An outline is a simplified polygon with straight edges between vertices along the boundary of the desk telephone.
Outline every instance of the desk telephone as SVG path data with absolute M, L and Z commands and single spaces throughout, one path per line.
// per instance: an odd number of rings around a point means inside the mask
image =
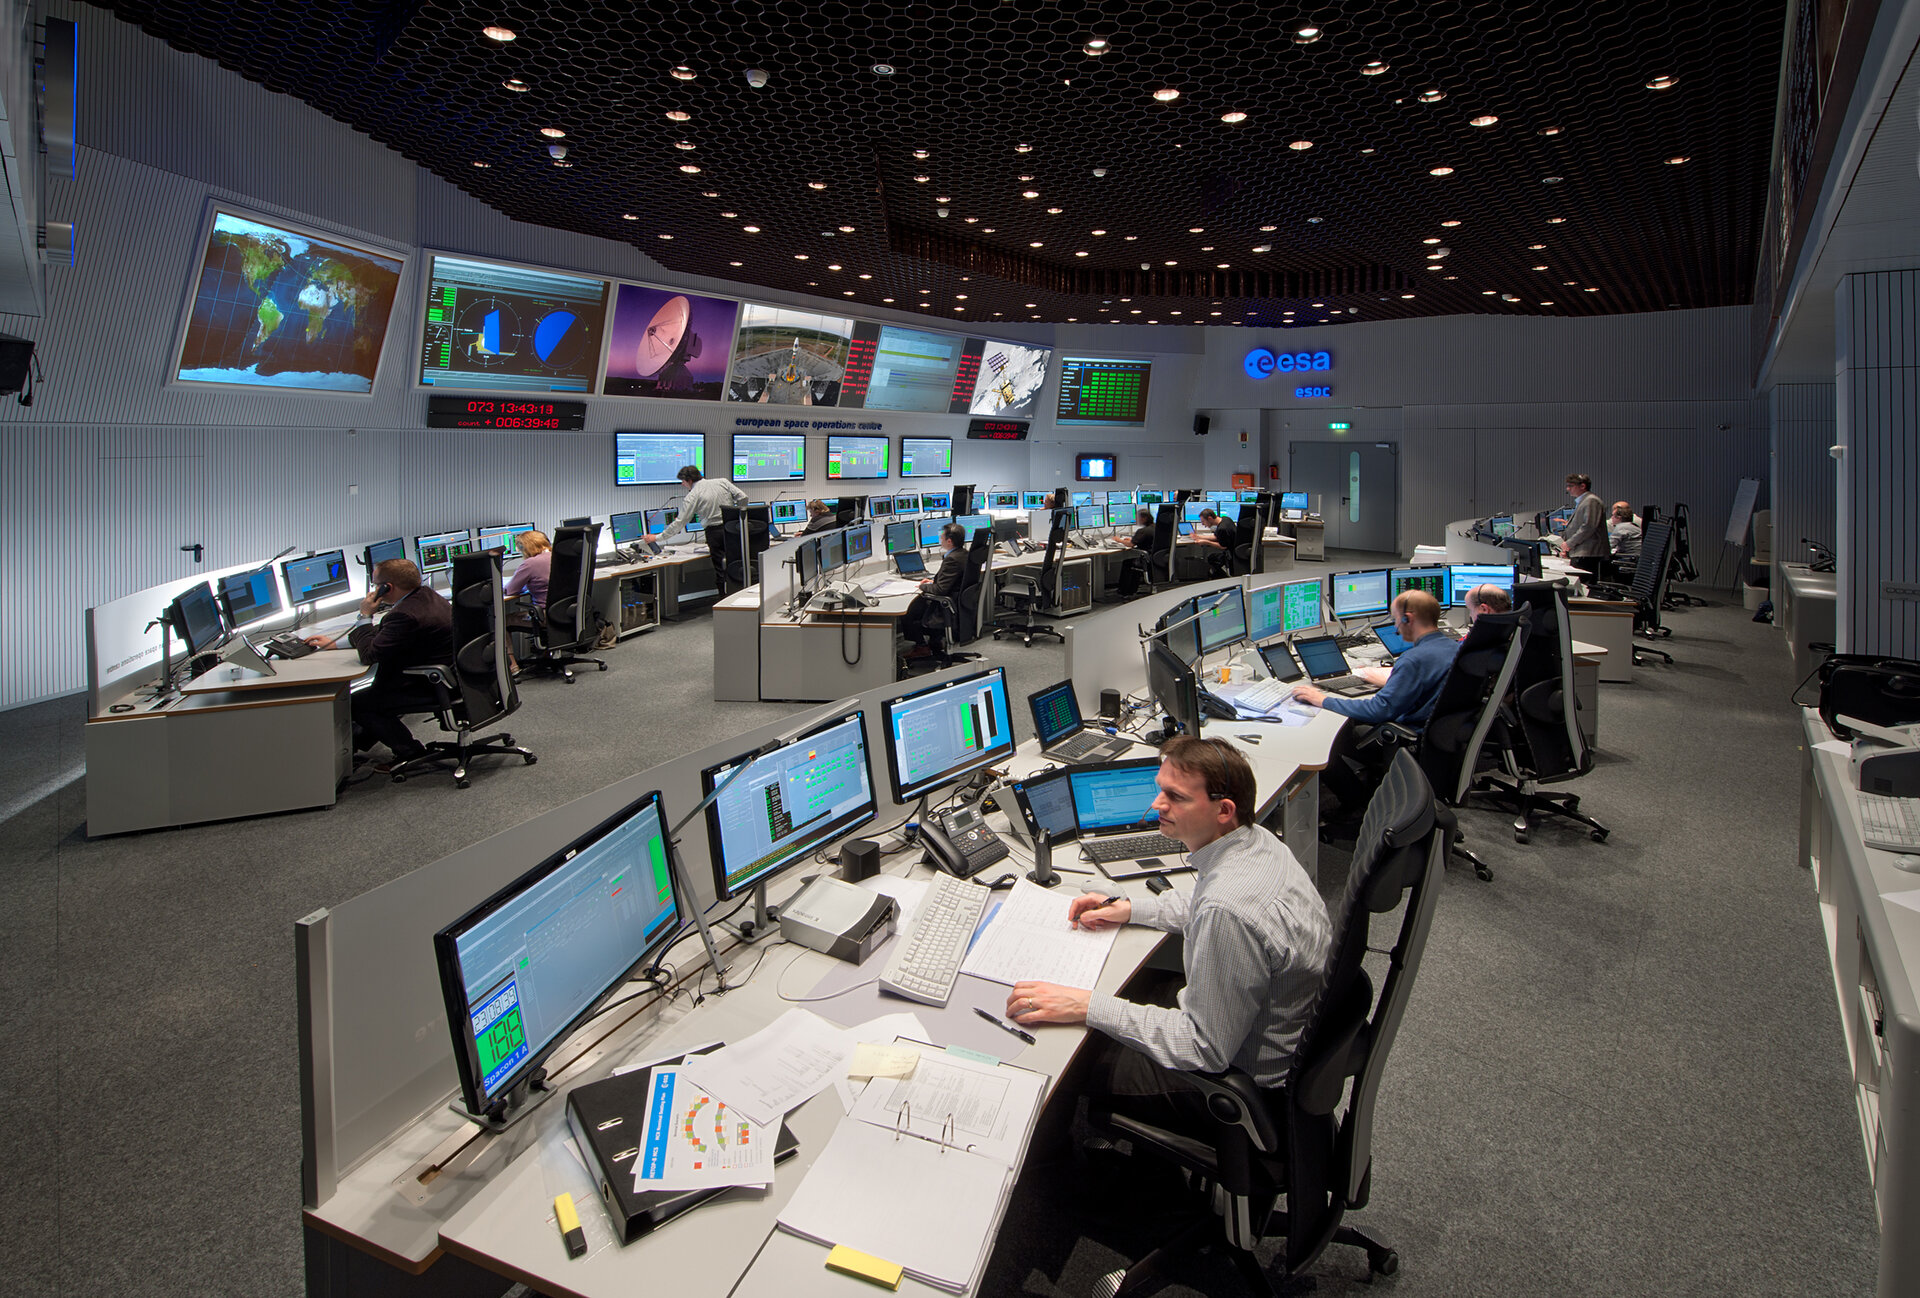
M 919 832 L 929 863 L 960 878 L 970 878 L 986 867 L 1007 857 L 1010 851 L 974 808 L 964 807 L 938 813 L 920 826 Z
M 808 607 L 815 611 L 870 608 L 878 605 L 879 599 L 853 583 L 843 582 L 830 582 L 814 595 Z
M 316 651 L 314 646 L 291 634 L 283 634 L 272 638 L 265 642 L 263 649 L 270 655 L 289 660 L 300 658 Z

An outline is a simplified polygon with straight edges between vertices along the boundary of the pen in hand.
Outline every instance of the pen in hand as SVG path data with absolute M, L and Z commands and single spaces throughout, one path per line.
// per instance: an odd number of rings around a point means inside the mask
M 1021 1039 L 1029 1045 L 1035 1044 L 1037 1040 L 1034 1036 L 1021 1028 L 1006 1022 L 984 1009 L 976 1007 L 974 1012 L 979 1016 Z

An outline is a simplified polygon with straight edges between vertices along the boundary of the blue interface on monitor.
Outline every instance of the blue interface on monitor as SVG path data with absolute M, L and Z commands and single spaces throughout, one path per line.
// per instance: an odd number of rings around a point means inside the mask
M 948 517 L 936 517 L 918 519 L 920 548 L 931 548 L 939 545 L 941 532 L 950 520 Z
M 1197 597 L 1204 608 L 1212 600 L 1212 606 L 1202 613 L 1197 622 L 1200 652 L 1208 652 L 1245 638 L 1248 630 L 1242 586 L 1227 588 L 1223 595 Z
M 863 713 L 856 712 L 753 760 L 707 810 L 717 889 L 724 899 L 744 890 L 812 849 L 871 818 L 875 805 L 866 751 Z M 705 787 L 711 792 L 733 771 L 731 763 L 705 771 Z
M 1105 527 L 1107 511 L 1105 505 L 1087 504 L 1076 509 L 1076 527 L 1083 530 Z
M 630 544 L 641 539 L 643 518 L 641 510 L 611 514 L 609 521 L 609 526 L 614 543 L 620 545 Z
M 252 572 L 232 575 L 220 579 L 220 602 L 225 608 L 229 624 L 236 629 L 260 620 L 278 611 L 280 597 L 269 565 Z
M 1044 491 L 1024 491 L 1022 495 L 1022 502 L 1021 507 L 1026 510 L 1047 509 L 1050 505 L 1051 493 Z
M 366 557 L 369 567 L 391 560 L 407 558 L 404 538 L 396 537 L 371 544 L 367 548 Z
M 1152 806 L 1159 793 L 1156 777 L 1159 769 L 1157 761 L 1130 765 L 1072 769 L 1068 775 L 1076 821 L 1082 833 L 1153 826 L 1159 818 Z
M 297 604 L 310 602 L 347 591 L 350 585 L 344 553 L 338 549 L 302 559 L 290 560 L 283 565 L 291 602 Z
M 1293 492 L 1281 492 L 1280 507 L 1284 510 L 1304 512 L 1309 508 L 1309 492 Z
M 804 517 L 804 503 L 797 500 L 779 500 L 771 503 L 771 520 L 776 526 L 801 522 Z
M 995 669 L 884 704 L 894 797 L 902 803 L 965 774 L 1012 754 L 1015 743 L 1002 668 Z
M 1387 611 L 1391 601 L 1389 591 L 1390 571 L 1385 569 L 1332 574 L 1329 580 L 1332 615 L 1339 618 Z
M 921 502 L 920 508 L 925 511 L 950 511 L 952 507 L 952 499 L 951 492 L 923 492 L 920 498 Z
M 917 551 L 920 547 L 918 522 L 911 520 L 887 524 L 884 531 L 884 542 L 885 550 L 888 555 L 895 555 L 911 551 Z
M 848 563 L 856 563 L 871 557 L 873 550 L 873 539 L 871 527 L 859 526 L 845 531 L 845 556 Z
M 1454 606 L 1461 607 L 1465 605 L 1467 593 L 1476 586 L 1490 584 L 1512 593 L 1515 577 L 1513 568 L 1508 565 L 1469 565 L 1451 565 L 1448 570 L 1449 576 L 1450 596 L 1447 602 Z

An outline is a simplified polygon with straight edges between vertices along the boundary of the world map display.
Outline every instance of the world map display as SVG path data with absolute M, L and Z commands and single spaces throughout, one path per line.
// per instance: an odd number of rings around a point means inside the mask
M 176 378 L 184 382 L 313 389 L 364 394 L 371 391 L 404 263 L 399 259 L 223 211 L 215 214 L 182 346 Z

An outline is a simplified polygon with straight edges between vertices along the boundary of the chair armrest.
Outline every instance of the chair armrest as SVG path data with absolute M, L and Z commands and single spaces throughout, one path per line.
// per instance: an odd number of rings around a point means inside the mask
M 437 701 L 437 710 L 444 712 L 450 710 L 459 694 L 459 686 L 452 665 L 432 664 L 401 669 L 404 675 L 428 681 L 434 688 Z
M 1373 731 L 1371 737 L 1373 741 L 1389 747 L 1411 749 L 1417 746 L 1420 737 L 1418 731 L 1397 722 L 1381 724 Z

